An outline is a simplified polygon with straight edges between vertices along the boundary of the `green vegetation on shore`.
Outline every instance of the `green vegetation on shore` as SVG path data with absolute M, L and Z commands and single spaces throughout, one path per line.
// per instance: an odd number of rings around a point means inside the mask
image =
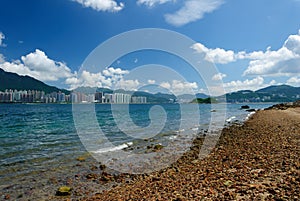
M 208 97 L 210 98 L 198 98 L 194 99 L 191 103 L 206 104 L 217 103 L 219 102 L 215 99 L 217 98 Z

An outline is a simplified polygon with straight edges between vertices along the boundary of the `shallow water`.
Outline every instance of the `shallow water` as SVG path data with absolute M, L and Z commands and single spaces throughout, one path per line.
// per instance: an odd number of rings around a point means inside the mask
M 178 133 L 190 129 L 196 134 L 203 129 L 207 129 L 209 125 L 215 125 L 221 128 L 218 122 L 223 119 L 233 121 L 243 121 L 249 113 L 240 109 L 242 104 L 215 105 L 177 104 L 167 104 L 154 107 L 150 104 L 140 105 L 107 105 L 97 104 L 94 109 L 97 125 L 92 124 L 93 119 L 89 109 L 90 105 L 77 105 L 72 109 L 72 105 L 66 104 L 0 104 L 0 192 L 9 185 L 23 183 L 19 181 L 33 181 L 36 185 L 44 179 L 44 185 L 55 174 L 66 176 L 74 173 L 81 168 L 76 166 L 77 163 L 76 158 L 87 153 L 85 148 L 80 140 L 82 133 L 89 138 L 82 140 L 89 145 L 88 150 L 97 152 L 106 152 L 124 148 L 132 145 L 136 146 L 146 147 L 149 141 L 161 144 L 166 145 L 177 137 Z M 251 108 L 258 109 L 265 108 L 274 104 L 250 104 Z M 100 137 L 92 132 L 99 132 L 99 127 L 102 134 Z M 36 179 L 39 175 L 43 175 L 43 179 Z M 194 118 L 200 114 L 200 119 Z M 76 128 L 79 129 L 79 137 Z

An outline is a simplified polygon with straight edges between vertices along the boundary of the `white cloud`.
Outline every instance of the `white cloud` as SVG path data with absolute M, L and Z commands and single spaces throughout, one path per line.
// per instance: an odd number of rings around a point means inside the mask
M 295 86 L 300 86 L 300 77 L 296 76 L 295 77 L 291 77 L 291 78 L 287 80 L 287 84 Z
M 158 4 L 162 4 L 172 1 L 176 1 L 174 0 L 137 0 L 137 4 L 141 5 L 142 4 L 143 4 L 149 7 L 152 7 Z
M 148 84 L 155 84 L 157 82 L 154 80 L 148 80 Z
M 203 18 L 204 14 L 209 13 L 215 10 L 220 7 L 223 3 L 223 0 L 186 0 L 183 7 L 176 12 L 171 14 L 166 14 L 165 17 L 166 21 L 171 24 L 175 26 L 182 26 L 188 24 L 188 23 L 196 21 L 202 18 Z
M 168 82 L 163 82 L 159 85 L 162 87 L 169 90 L 171 89 L 171 84 Z
M 122 70 L 121 68 L 117 68 L 109 67 L 102 71 L 103 76 L 107 77 L 107 79 L 109 79 L 111 83 L 111 85 L 116 83 L 118 81 L 122 79 L 124 75 L 128 74 L 130 72 L 127 70 Z
M 197 52 L 205 54 L 205 60 L 216 63 L 222 64 L 226 64 L 240 60 L 249 60 L 249 62 L 246 70 L 244 71 L 243 76 L 292 76 L 300 74 L 300 30 L 299 33 L 295 35 L 290 35 L 285 42 L 282 47 L 277 50 L 271 50 L 271 47 L 268 47 L 266 51 L 256 51 L 248 53 L 243 51 L 237 52 L 230 50 L 225 50 L 220 48 L 212 49 L 207 48 L 203 44 L 199 43 L 194 44 L 191 48 L 195 49 Z
M 228 75 L 221 73 L 217 73 L 219 74 L 215 74 L 212 78 L 212 80 L 216 81 L 220 81 Z
M 251 80 L 247 79 L 243 81 L 238 80 L 229 82 L 228 83 L 224 83 L 223 86 L 225 90 L 227 93 L 232 92 L 238 91 L 241 90 L 256 90 L 260 88 L 262 88 L 266 86 L 264 83 L 264 78 L 259 76 Z
M 292 74 L 299 73 L 300 71 L 300 55 L 299 55 L 291 50 L 284 46 L 283 47 L 275 51 L 271 51 L 270 49 L 266 50 L 266 52 L 255 52 L 248 54 L 248 58 L 252 59 L 249 63 L 249 67 L 245 70 L 244 75 L 250 75 L 273 76 L 281 76 L 283 75 L 288 76 Z
M 115 88 L 133 91 L 137 91 L 137 90 L 141 84 L 140 83 L 137 79 L 135 80 L 128 80 L 120 79 L 116 84 Z
M 121 68 L 117 68 L 109 67 L 110 68 L 105 68 L 107 69 L 103 70 L 103 75 L 110 77 L 113 77 L 117 75 L 124 75 L 129 73 L 129 71 L 127 70 L 122 70 Z
M 299 30 L 297 35 L 290 35 L 286 41 L 285 40 L 284 47 L 285 47 L 295 53 L 299 55 L 300 55 L 300 30 Z
M 112 0 L 72 0 L 81 4 L 85 7 L 89 7 L 97 11 L 102 11 L 117 12 L 123 9 L 125 5 L 121 2 L 118 4 L 116 1 Z
M 124 78 L 124 75 L 129 73 L 129 71 L 118 68 L 117 68 L 110 67 L 105 69 L 101 72 L 96 73 L 92 73 L 85 70 L 80 74 L 66 79 L 66 84 L 70 86 L 70 89 L 74 89 L 80 87 L 105 87 L 115 89 L 118 85 L 123 84 L 125 86 L 132 84 L 132 83 L 124 81 L 123 76 Z
M 0 68 L 1 68 L 6 71 L 16 73 L 20 75 L 27 75 L 35 78 L 42 81 L 56 81 L 60 79 L 61 78 L 65 78 L 72 77 L 73 75 L 70 69 L 71 68 L 68 68 L 66 64 L 62 62 L 57 62 L 53 60 L 48 58 L 48 57 L 43 51 L 36 49 L 36 51 L 25 56 L 21 56 L 21 62 L 20 60 L 16 60 L 11 62 L 6 61 L 0 64 Z
M 5 36 L 1 31 L 0 34 L 0 47 L 4 47 L 7 45 L 3 43 L 4 38 L 5 40 Z
M 190 47 L 200 53 L 204 53 L 205 55 L 205 60 L 216 63 L 225 64 L 236 61 L 237 59 L 245 57 L 243 56 L 244 52 L 241 52 L 237 54 L 234 53 L 234 51 L 230 50 L 227 51 L 223 49 L 219 48 L 214 49 L 210 49 L 206 47 L 202 44 L 201 43 L 197 43 Z
M 187 82 L 176 80 L 171 81 L 173 82 L 163 82 L 159 85 L 162 87 L 169 90 L 171 92 L 176 95 L 184 94 L 189 93 L 194 94 L 195 92 L 198 88 L 198 86 L 196 82 Z

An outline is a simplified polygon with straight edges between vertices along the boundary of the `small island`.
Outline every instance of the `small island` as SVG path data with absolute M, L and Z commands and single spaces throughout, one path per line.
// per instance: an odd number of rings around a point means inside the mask
M 210 97 L 208 98 L 198 98 L 194 99 L 191 103 L 205 104 L 218 103 L 217 99 L 215 98 Z

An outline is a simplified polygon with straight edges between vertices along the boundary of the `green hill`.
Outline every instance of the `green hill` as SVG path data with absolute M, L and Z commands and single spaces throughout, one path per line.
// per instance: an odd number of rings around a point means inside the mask
M 300 99 L 300 87 L 295 87 L 287 85 L 280 85 L 276 86 L 271 86 L 255 91 L 245 90 L 236 92 L 228 93 L 226 95 L 227 102 L 292 102 L 297 100 Z
M 21 76 L 15 73 L 13 73 L 7 72 L 0 68 L 0 91 L 3 91 L 7 89 L 18 90 L 34 90 L 43 91 L 47 94 L 52 92 L 56 92 L 60 91 L 66 93 L 66 94 L 70 94 L 69 90 L 62 89 L 52 86 L 50 86 L 36 79 L 29 76 Z

